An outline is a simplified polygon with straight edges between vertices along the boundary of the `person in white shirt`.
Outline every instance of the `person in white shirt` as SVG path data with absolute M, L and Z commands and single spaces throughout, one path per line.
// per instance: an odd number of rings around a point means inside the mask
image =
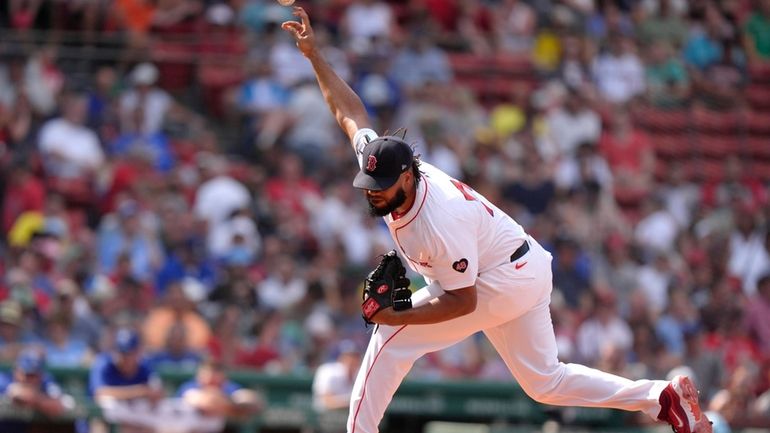
M 84 125 L 87 115 L 87 97 L 82 94 L 71 92 L 64 96 L 62 116 L 46 122 L 41 129 L 38 143 L 39 149 L 42 155 L 45 168 L 48 174 L 60 178 L 82 178 L 87 179 L 96 173 L 106 160 L 97 135 L 93 130 Z
M 421 163 L 403 137 L 377 135 L 370 127 L 370 120 L 360 98 L 337 76 L 318 50 L 308 16 L 302 8 L 294 7 L 294 14 L 302 20 L 284 22 L 281 27 L 292 34 L 300 51 L 310 60 L 320 87 L 335 118 L 350 140 L 361 168 L 352 185 L 363 190 L 372 215 L 383 216 L 399 253 L 413 271 L 422 275 L 429 284 L 411 295 L 412 308 L 395 311 L 392 307 L 382 308 L 368 318 L 376 324 L 353 388 L 347 424 L 348 433 L 375 433 L 394 393 L 416 360 L 425 354 L 448 347 L 479 331 L 483 331 L 525 392 L 539 402 L 552 405 L 602 407 L 644 412 L 651 417 L 671 423 L 678 433 L 712 433 L 710 422 L 701 412 L 695 387 L 687 376 L 677 376 L 671 381 L 631 380 L 578 365 L 559 362 L 549 307 L 552 288 L 551 255 L 515 221 L 475 191 L 427 163 Z
M 639 57 L 631 49 L 633 42 L 622 36 L 616 35 L 610 38 L 609 51 L 601 55 L 595 62 L 593 66 L 593 73 L 598 90 L 603 99 L 615 104 L 624 104 L 636 96 L 641 95 L 645 89 L 645 76 L 644 67 Z
M 349 405 L 354 382 L 361 360 L 359 350 L 354 342 L 350 340 L 343 340 L 337 347 L 338 353 L 336 359 L 320 365 L 315 372 L 312 386 L 313 400 L 313 407 L 320 412 L 345 408 Z

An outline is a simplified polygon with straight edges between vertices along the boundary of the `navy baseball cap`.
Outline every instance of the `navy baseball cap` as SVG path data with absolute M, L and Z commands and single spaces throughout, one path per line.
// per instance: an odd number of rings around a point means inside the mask
M 44 356 L 38 351 L 28 349 L 21 352 L 16 361 L 16 368 L 17 368 L 26 374 L 41 374 L 44 372 L 45 364 Z
M 115 346 L 116 350 L 120 353 L 127 353 L 131 352 L 135 350 L 139 347 L 140 343 L 140 337 L 135 331 L 128 329 L 123 328 L 117 331 L 115 338 Z
M 366 145 L 363 152 L 363 167 L 354 179 L 353 186 L 357 188 L 379 191 L 391 187 L 397 180 L 401 174 L 411 167 L 414 156 L 412 147 L 401 138 L 394 136 L 383 136 L 375 139 Z

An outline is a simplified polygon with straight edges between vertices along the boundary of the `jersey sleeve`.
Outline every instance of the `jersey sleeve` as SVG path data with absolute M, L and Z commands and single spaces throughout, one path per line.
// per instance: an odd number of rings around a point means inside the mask
M 222 390 L 224 394 L 232 398 L 234 394 L 238 391 L 242 389 L 242 387 L 238 384 L 234 382 L 227 380 L 222 386 Z
M 0 395 L 4 395 L 7 391 L 7 389 L 10 385 L 12 381 L 11 380 L 10 376 L 3 373 L 0 373 Z
M 361 169 L 363 166 L 363 151 L 365 147 L 369 142 L 378 137 L 378 134 L 374 130 L 367 128 L 362 128 L 357 131 L 354 135 L 353 139 L 353 143 L 355 150 L 357 160 Z
M 459 218 L 455 223 L 467 226 L 445 226 L 440 232 L 443 236 L 437 244 L 437 250 L 431 265 L 430 271 L 427 276 L 432 280 L 437 281 L 443 290 L 448 291 L 468 287 L 474 285 L 478 275 L 478 250 L 475 224 L 467 223 Z

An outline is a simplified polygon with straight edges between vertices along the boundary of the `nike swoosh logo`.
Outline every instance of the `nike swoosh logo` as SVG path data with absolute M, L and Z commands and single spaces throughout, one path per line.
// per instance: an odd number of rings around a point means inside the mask
M 528 262 L 524 262 L 522 263 L 516 263 L 515 265 L 515 269 L 517 270 L 528 264 Z
M 672 412 L 671 414 L 674 419 L 676 422 L 677 423 L 672 422 L 676 428 L 682 428 L 684 425 L 684 423 L 675 412 Z

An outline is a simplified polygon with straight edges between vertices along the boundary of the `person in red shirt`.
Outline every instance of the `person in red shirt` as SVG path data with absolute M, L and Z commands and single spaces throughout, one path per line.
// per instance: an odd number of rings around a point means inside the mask
M 644 133 L 633 126 L 628 113 L 625 109 L 619 108 L 613 112 L 610 129 L 602 135 L 599 144 L 599 150 L 610 166 L 617 188 L 638 191 L 647 191 L 651 188 L 653 181 L 655 159 L 653 150 L 647 137 Z
M 46 192 L 42 181 L 34 176 L 26 163 L 18 160 L 16 163 L 10 164 L 10 170 L 7 176 L 7 185 L 5 189 L 2 205 L 2 225 L 4 233 L 8 233 L 18 216 L 27 211 L 42 211 Z

